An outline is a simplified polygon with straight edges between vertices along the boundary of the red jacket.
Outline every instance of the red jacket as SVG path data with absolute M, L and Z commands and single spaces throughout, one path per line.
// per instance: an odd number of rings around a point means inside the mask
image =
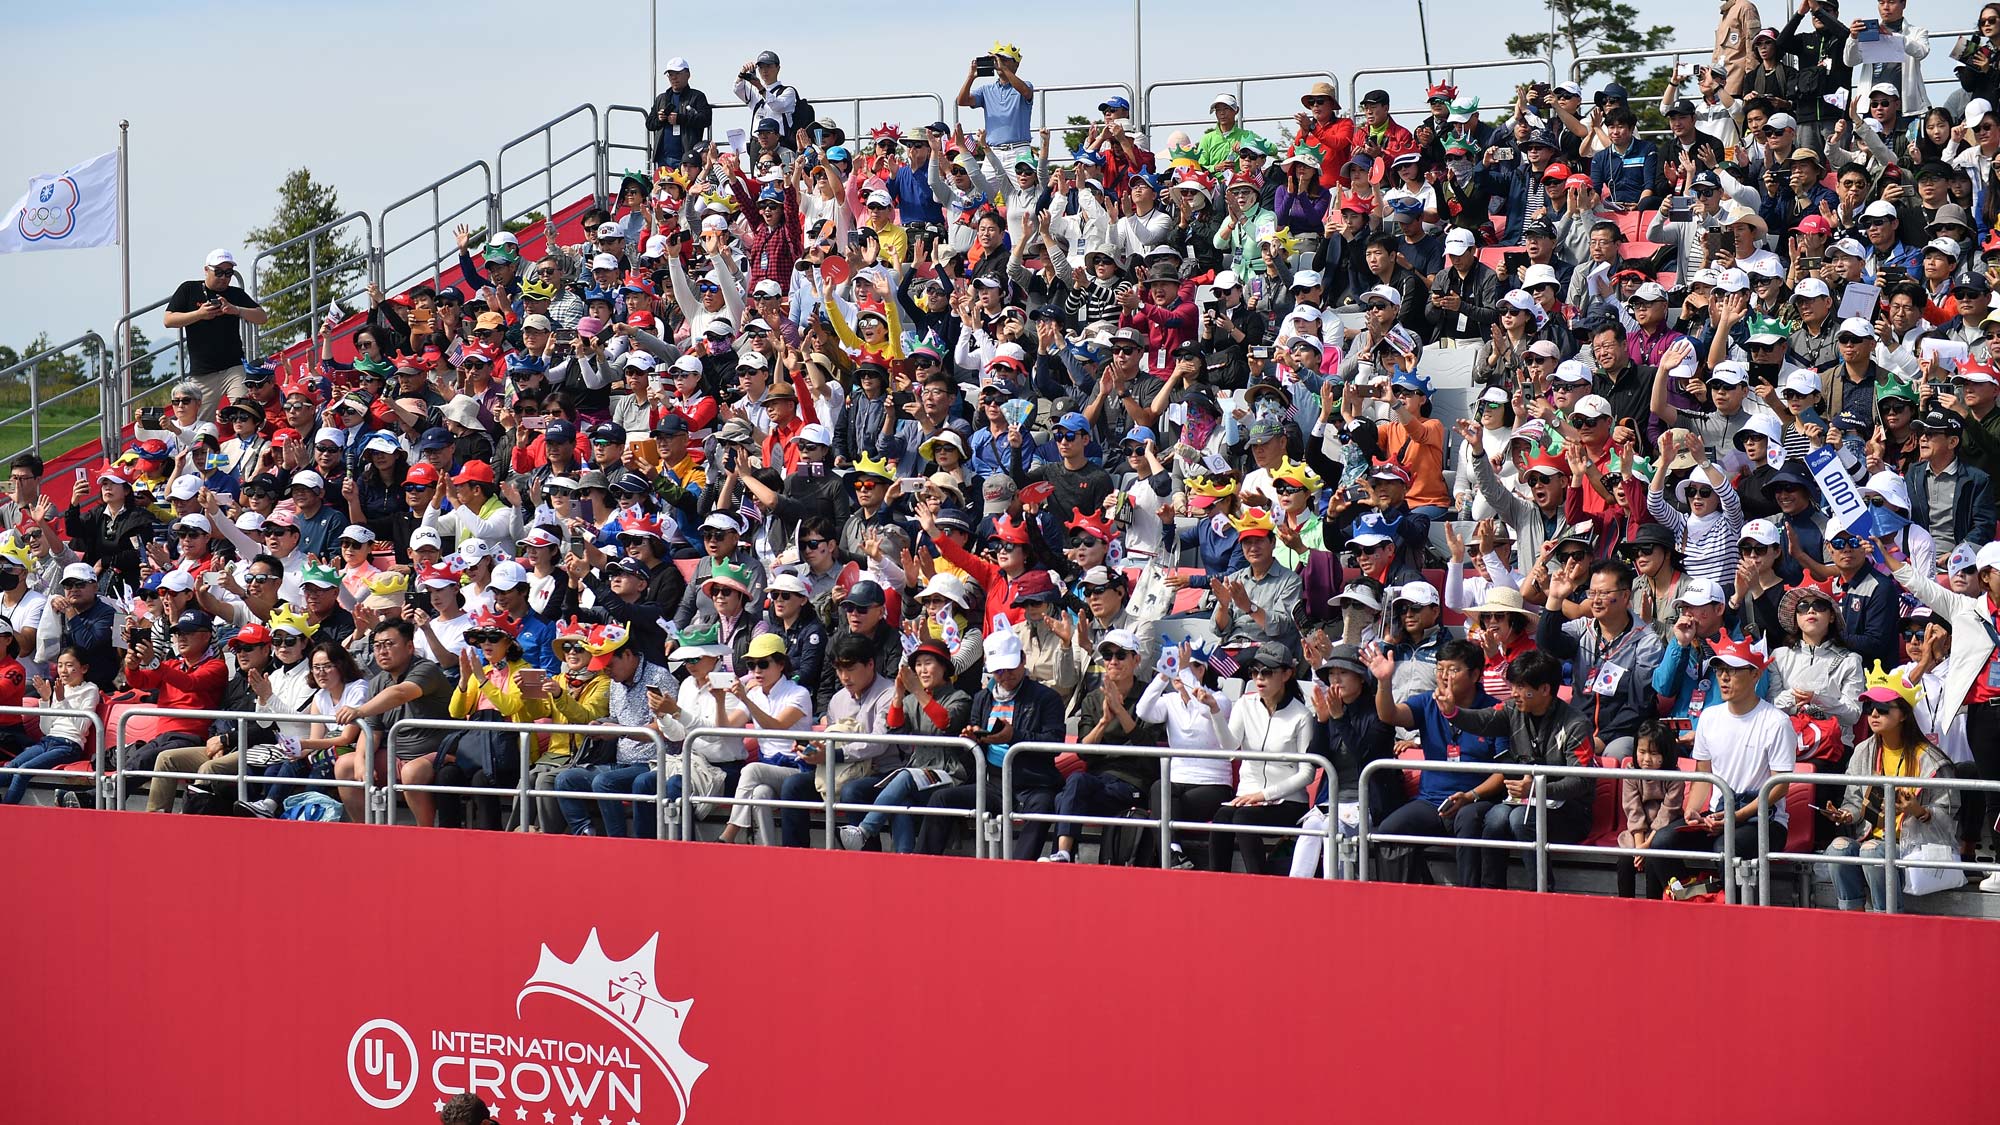
M 225 662 L 219 657 L 208 657 L 193 665 L 177 657 L 162 662 L 156 669 L 126 668 L 127 683 L 138 690 L 154 692 L 157 705 L 162 708 L 177 710 L 210 710 L 218 707 L 229 674 Z M 182 733 L 205 739 L 212 720 L 201 718 L 166 718 L 162 723 L 160 731 Z
M 941 538 L 934 543 L 941 557 L 971 576 L 985 593 L 986 599 L 983 615 L 981 619 L 982 630 L 990 629 L 995 616 L 1005 615 L 1010 622 L 1025 621 L 1025 612 L 1014 605 L 1014 579 L 1007 577 L 1000 567 L 986 559 L 970 553 L 948 538 Z
M 1147 334 L 1148 342 L 1144 360 L 1145 369 L 1151 374 L 1163 378 L 1170 377 L 1174 367 L 1173 352 L 1181 344 L 1195 340 L 1200 324 L 1199 311 L 1190 298 L 1195 285 L 1191 279 L 1182 283 L 1179 295 L 1173 305 L 1164 307 L 1150 303 L 1142 304 L 1138 310 L 1124 313 L 1121 317 L 1121 327 L 1142 328 Z
M 1351 118 L 1339 117 L 1326 125 L 1316 125 L 1300 134 L 1288 154 L 1295 152 L 1301 143 L 1310 143 L 1322 149 L 1320 175 L 1321 186 L 1331 189 L 1340 184 L 1340 177 L 1353 151 L 1355 136 L 1354 123 Z

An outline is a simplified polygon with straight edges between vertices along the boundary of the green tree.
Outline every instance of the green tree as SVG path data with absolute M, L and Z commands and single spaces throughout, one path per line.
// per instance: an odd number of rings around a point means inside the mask
M 152 351 L 153 345 L 139 324 L 135 323 L 131 325 L 131 344 L 133 361 L 130 373 L 131 384 L 136 387 L 147 385 L 155 368 L 155 363 Z M 115 351 L 118 341 L 110 341 Z
M 1617 0 L 1543 0 L 1553 19 L 1552 32 L 1509 35 L 1504 42 L 1510 55 L 1520 58 L 1553 58 L 1559 73 L 1568 73 L 1563 54 L 1571 62 L 1585 55 L 1663 50 L 1674 35 L 1673 27 L 1662 25 L 1641 27 L 1637 8 Z M 1634 81 L 1644 60 L 1587 61 L 1578 72 L 1583 82 L 1600 76 L 1625 86 L 1633 94 L 1632 103 L 1636 109 L 1642 101 Z
M 301 240 L 285 246 L 259 266 L 257 284 L 260 292 L 252 294 L 270 313 L 269 323 L 259 331 L 260 351 L 267 355 L 304 336 L 311 320 L 323 315 L 329 299 L 349 297 L 364 282 L 365 254 L 361 247 L 340 229 L 324 230 L 310 239 L 301 238 L 309 231 L 330 224 L 344 213 L 334 188 L 314 180 L 307 168 L 290 171 L 279 188 L 279 205 L 270 223 L 246 233 L 245 243 L 265 252 L 296 238 Z M 315 267 L 319 275 L 315 285 L 302 285 Z
M 1083 115 L 1071 114 L 1066 117 L 1065 124 L 1083 127 L 1066 130 L 1061 135 L 1067 151 L 1073 155 L 1081 151 L 1091 120 Z

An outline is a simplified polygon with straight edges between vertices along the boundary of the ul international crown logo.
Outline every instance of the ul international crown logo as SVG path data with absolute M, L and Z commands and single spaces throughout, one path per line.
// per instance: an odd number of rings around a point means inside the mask
M 35 202 L 21 209 L 17 223 L 21 236 L 28 241 L 64 238 L 74 229 L 80 193 L 75 180 L 64 175 L 47 183 L 34 193 Z
M 398 1110 L 421 1090 L 436 1110 L 453 1094 L 470 1091 L 508 1109 L 495 1120 L 532 1125 L 642 1125 L 645 1071 L 664 1077 L 676 1100 L 676 1125 L 686 1120 L 693 1086 L 709 1066 L 685 1052 L 680 1040 L 693 1000 L 667 1000 L 657 981 L 657 932 L 627 958 L 610 959 L 593 928 L 574 960 L 564 960 L 543 943 L 534 969 L 515 996 L 515 1014 L 521 1018 L 524 1000 L 538 994 L 574 1005 L 607 1024 L 621 1041 L 594 1043 L 544 1037 L 537 1029 L 460 1031 L 446 1023 L 430 1025 L 426 1049 L 395 1019 L 373 1019 L 360 1026 L 348 1047 L 347 1071 L 356 1093 L 372 1108 Z

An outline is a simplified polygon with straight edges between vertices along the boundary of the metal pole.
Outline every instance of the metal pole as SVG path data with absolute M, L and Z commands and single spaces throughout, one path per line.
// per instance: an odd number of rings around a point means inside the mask
M 1899 913 L 1901 902 L 1899 873 L 1896 862 L 1898 848 L 1896 817 L 1894 802 L 1895 785 L 1891 782 L 1884 785 L 1883 825 L 1883 858 L 1885 885 L 1885 913 L 1892 915 Z M 1858 843 L 1855 854 L 1859 854 Z
M 1159 761 L 1159 774 L 1162 793 L 1159 812 L 1159 860 L 1161 870 L 1171 869 L 1171 805 L 1172 797 L 1170 775 L 1170 759 L 1163 757 Z
M 690 801 L 692 790 L 692 772 L 691 759 L 693 751 L 685 740 L 680 756 L 681 772 L 681 792 L 677 805 L 681 826 L 680 838 L 684 843 L 692 839 L 692 809 Z M 827 832 L 830 838 L 837 836 L 837 830 L 833 825 L 830 813 Z
M 132 336 L 131 321 L 132 313 L 130 243 L 128 148 L 129 120 L 120 120 L 119 126 L 118 173 L 118 215 L 123 317 L 118 339 L 115 343 L 118 359 L 118 368 L 114 378 L 106 378 L 102 392 L 109 400 L 103 427 L 106 439 L 104 447 L 108 452 L 117 446 L 117 436 L 122 430 L 117 416 L 131 395 L 127 383 L 131 369 Z
M 653 99 L 657 100 L 659 93 L 659 84 L 660 70 L 657 57 L 658 35 L 658 0 L 652 0 L 649 42 L 649 75 Z
M 520 831 L 525 832 L 530 831 L 532 818 L 530 790 L 530 773 L 532 766 L 532 737 L 528 731 L 519 732 L 519 752 L 520 756 L 517 816 L 520 824 Z
M 1536 889 L 1538 893 L 1546 893 L 1549 889 L 1550 875 L 1547 850 L 1548 842 L 1547 806 L 1545 789 L 1546 777 L 1537 775 L 1531 783 L 1535 805 L 1536 831 L 1534 857 L 1536 869 Z
M 1134 75 L 1132 116 L 1137 126 L 1142 130 L 1150 124 L 1144 118 L 1142 64 L 1142 0 L 1133 0 L 1133 25 L 1134 29 L 1133 54 Z
M 1417 12 L 1419 17 L 1420 31 L 1425 68 L 1426 81 L 1427 85 L 1433 82 L 1433 74 L 1431 68 L 1432 56 L 1428 36 L 1427 19 L 1424 0 L 1417 0 Z

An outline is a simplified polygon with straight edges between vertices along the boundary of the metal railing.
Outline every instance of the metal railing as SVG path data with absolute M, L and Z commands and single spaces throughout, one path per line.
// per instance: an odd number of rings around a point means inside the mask
M 1464 847 L 1507 850 L 1533 850 L 1537 892 L 1547 892 L 1550 881 L 1548 857 L 1551 853 L 1609 856 L 1656 857 L 1704 862 L 1717 860 L 1716 852 L 1628 848 L 1622 846 L 1551 843 L 1548 838 L 1546 779 L 1552 777 L 1586 777 L 1595 780 L 1644 780 L 1709 783 L 1722 798 L 1724 813 L 1733 818 L 1737 812 L 1733 793 L 1717 774 L 1704 772 L 1484 762 L 1390 759 L 1373 760 L 1363 768 L 1360 786 L 1359 879 L 1365 883 L 1369 878 L 1371 859 L 1370 843 L 1423 847 Z M 1406 770 L 1532 777 L 1536 835 L 1533 841 L 1386 834 L 1370 829 L 1369 782 L 1378 772 Z M 1725 901 L 1735 901 L 1736 873 L 1734 833 L 1723 833 L 1720 857 Z
M 146 356 L 130 356 L 118 362 L 107 383 L 108 411 L 103 421 L 102 441 L 106 450 L 119 447 L 124 426 L 133 422 L 132 410 L 143 405 L 165 406 L 169 391 L 187 372 L 187 351 L 184 331 L 176 329 L 172 340 Z M 164 310 L 171 298 L 163 298 L 138 309 L 118 321 L 114 330 L 114 341 L 123 341 L 127 324 L 140 326 L 143 319 L 154 316 Z M 145 388 L 135 387 L 138 366 L 150 361 Z
M 1129 103 L 1135 100 L 1131 84 L 1122 82 L 1068 84 L 1036 87 L 1034 102 L 1036 130 L 1049 129 L 1053 139 L 1059 139 L 1063 134 L 1072 130 L 1088 131 L 1090 124 L 1076 125 L 1061 120 L 1051 125 L 1049 119 L 1051 95 L 1070 93 L 1093 92 L 1118 93 L 1123 95 Z M 1095 112 L 1098 103 L 1093 102 L 1088 107 L 1093 112 L 1082 115 L 1092 121 L 1097 120 Z M 959 109 L 954 102 L 952 123 L 957 126 Z M 1073 159 L 1076 154 L 1068 151 L 1066 143 L 1062 147 L 1064 155 Z M 1059 158 L 1054 144 L 1051 147 L 1051 160 Z
M 376 234 L 380 241 L 376 281 L 387 294 L 410 282 L 430 279 L 441 273 L 446 263 L 456 261 L 457 245 L 446 234 L 448 227 L 464 218 L 475 229 L 483 228 L 488 239 L 500 229 L 491 168 L 486 160 L 476 160 L 383 207 L 376 217 Z M 389 218 L 400 210 L 425 202 L 429 203 L 430 225 L 392 243 Z M 477 194 L 455 208 L 446 211 L 445 188 L 477 171 Z M 416 269 L 395 272 L 404 268 L 391 264 L 400 251 L 420 245 L 428 238 L 431 257 Z
M 393 823 L 397 792 L 476 797 L 512 797 L 518 801 L 520 831 L 532 828 L 534 796 L 556 792 L 531 789 L 532 738 L 537 735 L 565 734 L 593 739 L 642 738 L 652 742 L 655 750 L 656 792 L 651 802 L 655 805 L 657 838 L 666 839 L 664 818 L 667 740 L 657 728 L 603 724 L 574 724 L 523 722 L 493 722 L 464 719 L 402 719 L 391 726 L 387 745 L 393 750 L 398 732 L 407 729 L 458 732 L 511 732 L 518 735 L 519 768 L 517 785 L 508 788 L 405 783 L 399 780 L 398 760 L 392 759 L 383 795 L 382 822 Z M 616 800 L 637 803 L 645 799 L 636 794 L 562 791 L 561 799 Z M 682 762 L 685 792 L 688 763 Z M 683 817 L 683 839 L 686 835 L 687 817 Z
M 164 779 L 182 782 L 229 780 L 231 775 L 225 775 L 124 768 L 128 725 L 133 718 L 145 717 L 234 721 L 237 728 L 235 781 L 240 796 L 249 783 L 327 789 L 361 789 L 365 816 L 372 803 L 374 733 L 364 725 L 359 730 L 360 740 L 357 749 L 345 752 L 361 753 L 364 766 L 359 780 L 250 774 L 247 751 L 252 745 L 248 737 L 250 725 L 307 724 L 330 727 L 335 726 L 330 716 L 288 712 L 249 712 L 176 708 L 144 705 L 124 708 L 118 716 L 114 734 L 117 757 L 113 788 L 113 809 L 123 811 L 128 795 L 127 778 Z
M 556 199 L 587 185 L 602 203 L 602 165 L 600 117 L 594 104 L 581 104 L 501 145 L 493 164 L 493 176 L 496 181 L 493 226 L 498 227 L 539 210 L 551 219 L 558 209 Z M 508 154 L 540 141 L 543 163 L 513 180 L 508 179 Z M 590 138 L 557 154 L 556 128 L 582 115 L 589 116 Z M 509 198 L 516 188 L 533 185 L 539 179 L 541 189 L 529 206 L 510 209 Z M 569 164 L 579 156 L 587 157 L 587 169 L 577 176 L 573 167 L 561 173 L 564 178 L 559 184 L 557 169 Z
M 1902 894 L 1900 872 L 1904 869 L 1929 869 L 1987 873 L 2000 872 L 2000 863 L 1922 860 L 1898 856 L 1897 815 L 1883 815 L 1881 827 L 1884 853 L 1878 857 L 1860 857 L 1858 845 L 1853 855 L 1775 851 L 1770 848 L 1771 790 L 1778 785 L 1853 785 L 1880 786 L 1884 791 L 1883 810 L 1894 810 L 1894 788 L 1978 791 L 2000 795 L 2000 781 L 1941 777 L 1897 777 L 1878 775 L 1804 774 L 1775 774 L 1759 788 L 1759 844 L 1757 860 L 1760 905 L 1771 905 L 1771 865 L 1774 861 L 1834 865 L 1879 866 L 1884 869 L 1885 913 L 1899 913 Z
M 840 813 L 933 816 L 969 819 L 974 827 L 974 856 L 983 854 L 983 832 L 986 810 L 986 787 L 981 779 L 975 779 L 973 809 L 895 806 L 839 801 L 838 770 L 819 766 L 825 770 L 825 790 L 820 801 L 804 801 L 719 795 L 699 798 L 700 803 L 736 807 L 821 811 L 826 818 L 825 849 L 840 848 L 837 826 Z M 967 750 L 983 768 L 984 751 L 968 738 L 877 733 L 741 728 L 701 727 L 688 730 L 686 738 L 771 738 L 802 743 L 892 742 L 896 747 L 953 747 Z M 692 816 L 683 815 L 683 825 L 691 824 Z M 689 782 L 683 781 L 683 795 L 687 793 Z
M 367 284 L 373 279 L 376 260 L 375 222 L 367 213 L 353 211 L 260 251 L 253 257 L 250 269 L 250 290 L 265 308 L 281 299 L 304 291 L 306 304 L 303 313 L 280 320 L 274 317 L 259 327 L 245 322 L 246 354 L 254 358 L 283 348 L 265 345 L 285 340 L 289 333 L 303 327 L 308 348 L 317 346 L 322 319 L 329 299 L 351 304 L 366 301 Z M 304 244 L 306 275 L 271 292 L 263 292 L 258 279 L 266 262 L 274 262 L 278 254 Z M 337 237 L 338 233 L 358 221 L 366 239 L 358 255 L 340 255 L 330 262 L 320 262 L 318 241 Z M 358 271 L 359 282 L 343 281 L 344 276 Z
M 1351 76 L 1348 83 L 1349 111 L 1359 107 L 1359 89 L 1362 79 L 1402 74 L 1419 74 L 1434 75 L 1441 72 L 1451 79 L 1459 70 L 1481 70 L 1528 67 L 1543 70 L 1552 85 L 1556 79 L 1556 69 L 1553 62 L 1546 58 L 1511 58 L 1441 65 L 1423 64 L 1359 69 Z M 1489 120 L 1499 111 L 1511 112 L 1512 102 L 1503 105 L 1481 106 Z M 1413 108 L 1392 110 L 1392 114 L 1407 114 L 1428 113 L 1427 105 Z
M 626 161 L 640 170 L 650 186 L 652 179 L 653 160 L 652 137 L 647 108 L 620 104 L 605 107 L 603 120 L 599 162 L 601 171 L 598 195 L 607 202 L 616 198 L 620 185 L 613 182 L 615 160 L 612 154 L 617 151 L 636 154 L 636 161 Z M 617 123 L 629 117 L 636 121 L 638 136 L 637 142 L 618 139 Z M 711 139 L 716 135 L 711 129 Z
M 52 445 L 80 431 L 97 432 L 104 407 L 105 374 L 112 366 L 109 348 L 96 332 L 87 332 L 71 340 L 39 351 L 0 370 L 0 387 L 24 384 L 27 391 L 27 407 L 0 419 L 0 427 L 26 423 L 28 433 L 25 443 L 0 446 L 0 458 L 8 458 L 27 450 L 41 451 L 45 443 Z M 54 420 L 44 414 L 57 404 L 72 400 L 81 395 L 94 397 L 90 416 L 49 429 Z M 44 383 L 47 366 L 70 359 L 83 365 L 80 380 L 53 392 Z
M 1000 845 L 1002 857 L 1011 853 L 1014 821 L 1075 824 L 1108 828 L 1139 826 L 1137 818 L 1015 811 L 1012 804 L 1015 756 L 1025 752 L 1058 754 L 1069 753 L 1158 759 L 1162 798 L 1156 819 L 1145 823 L 1158 830 L 1160 867 L 1171 867 L 1171 831 L 1230 832 L 1255 836 L 1323 836 L 1322 873 L 1327 880 L 1336 879 L 1337 818 L 1329 816 L 1322 830 L 1294 826 L 1174 821 L 1170 761 L 1175 757 L 1231 761 L 1257 761 L 1313 764 L 1321 770 L 1329 793 L 1337 791 L 1336 772 L 1330 760 L 1321 755 L 1241 750 L 1236 751 L 1092 744 L 1026 742 L 1008 746 L 1001 767 Z
M 1232 92 L 1239 102 L 1238 125 L 1245 128 L 1260 124 L 1289 123 L 1300 109 L 1299 92 L 1294 88 L 1283 101 L 1283 114 L 1253 114 L 1247 94 L 1248 87 L 1256 83 L 1324 81 L 1338 89 L 1340 79 L 1326 71 L 1276 73 L 1175 80 L 1147 83 L 1144 88 L 1142 117 L 1150 148 L 1163 157 L 1166 135 L 1174 128 L 1205 130 L 1215 124 L 1212 115 L 1181 120 L 1164 120 L 1156 110 L 1154 100 L 1157 93 L 1164 90 L 1199 88 L 1209 92 L 1211 98 L 1218 92 Z M 1193 139 L 1198 140 L 1200 135 L 1197 131 Z
M 106 732 L 103 720 L 96 712 L 70 709 L 15 706 L 0 706 L 0 714 L 42 718 L 60 717 L 82 721 L 89 725 L 93 733 L 90 756 L 91 768 L 87 775 L 76 771 L 52 768 L 29 768 L 0 764 L 0 789 L 4 789 L 10 776 L 23 776 L 73 782 L 87 776 L 91 786 L 93 808 L 102 809 L 106 804 L 107 755 Z

